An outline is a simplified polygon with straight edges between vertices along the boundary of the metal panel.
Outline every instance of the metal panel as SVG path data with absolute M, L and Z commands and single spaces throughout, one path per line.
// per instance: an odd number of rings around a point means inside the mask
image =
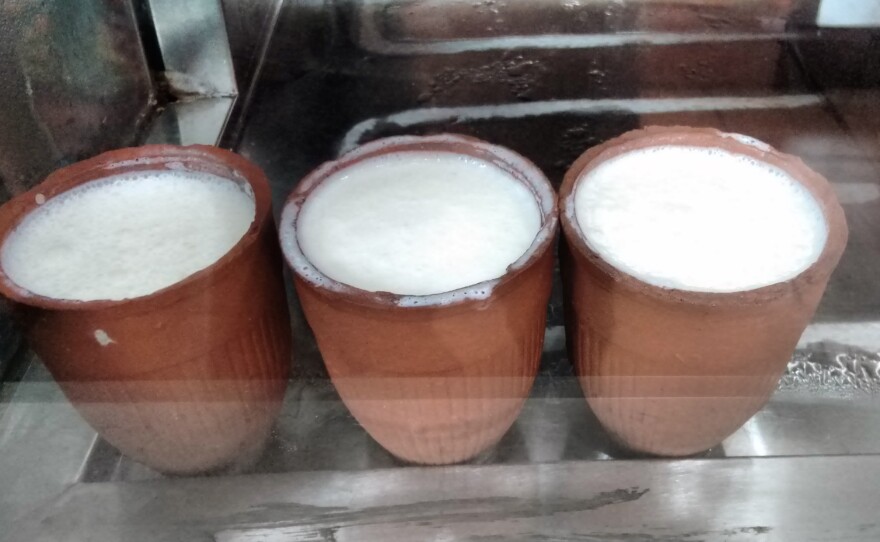
M 37 509 L 47 501 L 54 499 L 70 485 L 79 479 L 87 457 L 96 439 L 96 434 L 74 410 L 42 364 L 34 363 L 20 383 L 5 383 L 0 394 L 0 485 L 0 526 L 4 527 L 17 524 L 20 517 Z
M 234 102 L 236 98 L 230 97 L 219 97 L 175 102 L 167 105 L 161 114 L 151 126 L 145 143 L 159 143 L 185 145 L 197 144 L 216 145 L 222 134 Z
M 357 15 L 358 25 L 354 32 L 359 46 L 374 53 L 406 55 L 453 54 L 469 51 L 550 48 L 573 49 L 591 47 L 612 47 L 632 43 L 663 45 L 673 43 L 738 39 L 755 39 L 784 31 L 787 19 L 796 2 L 791 0 L 716 0 L 712 2 L 619 0 L 615 2 L 548 0 L 543 1 L 517 0 L 473 2 L 466 0 L 381 0 L 362 3 Z
M 178 97 L 194 96 L 201 97 L 233 97 L 237 92 L 232 60 L 223 14 L 219 0 L 197 0 L 182 2 L 175 0 L 148 0 L 165 70 L 164 74 L 169 83 L 172 94 Z
M 129 1 L 100 0 L 29 2 L 15 0 L 4 2 L 0 8 L 0 105 L 0 179 L 9 194 L 16 194 L 32 186 L 59 165 L 134 142 L 152 106 L 152 88 L 131 5 Z
M 283 0 L 222 0 L 222 6 L 238 88 L 244 93 L 250 86 L 253 76 L 258 73 L 258 66 L 265 53 L 265 49 L 272 37 L 275 25 Z

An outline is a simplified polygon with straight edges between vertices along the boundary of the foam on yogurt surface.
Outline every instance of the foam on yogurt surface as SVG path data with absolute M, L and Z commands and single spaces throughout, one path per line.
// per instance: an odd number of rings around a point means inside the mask
M 784 171 L 749 157 L 714 148 L 678 146 L 659 146 L 629 152 L 605 161 L 579 178 L 574 193 L 574 214 L 587 244 L 605 260 L 620 270 L 647 283 L 662 287 L 704 292 L 730 292 L 750 290 L 789 280 L 805 270 L 819 258 L 827 238 L 827 226 L 820 207 L 809 191 Z
M 444 293 L 503 276 L 510 265 L 523 255 L 532 244 L 541 226 L 541 213 L 534 193 L 510 173 L 491 163 L 472 157 L 445 152 L 403 151 L 364 160 L 337 172 L 326 179 L 308 196 L 297 218 L 296 231 L 297 241 L 305 257 L 322 273 L 336 281 L 372 292 L 389 292 L 410 297 Z
M 242 238 L 255 217 L 254 197 L 234 181 L 203 172 L 158 170 L 116 175 L 86 183 L 47 201 L 28 215 L 9 236 L 0 251 L 0 263 L 8 277 L 20 287 L 46 297 L 78 301 L 119 300 L 144 296 L 176 283 L 216 262 Z

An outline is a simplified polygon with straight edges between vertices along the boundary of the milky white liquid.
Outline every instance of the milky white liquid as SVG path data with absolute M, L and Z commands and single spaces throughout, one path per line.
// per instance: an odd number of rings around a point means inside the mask
M 22 288 L 47 297 L 72 300 L 118 300 L 146 295 L 171 285 L 216 262 L 243 237 L 255 217 L 255 200 L 233 181 L 206 173 L 173 171 L 154 171 L 113 176 L 83 185 L 50 200 L 28 215 L 5 242 L 0 253 L 0 262 L 9 278 Z
M 328 177 L 307 199 L 297 219 L 297 239 L 304 256 L 322 273 L 336 281 L 368 291 L 382 291 L 405 295 L 429 295 L 451 291 L 505 275 L 508 266 L 521 257 L 533 242 L 541 226 L 541 216 L 535 195 L 527 187 L 505 171 L 487 162 L 450 153 L 402 152 L 366 160 Z
M 705 292 L 728 292 L 748 290 L 786 281 L 806 270 L 821 255 L 827 236 L 827 226 L 818 204 L 807 190 L 784 172 L 770 165 L 718 149 L 666 146 L 631 152 L 605 162 L 579 179 L 574 196 L 575 216 L 588 245 L 614 267 L 655 286 Z

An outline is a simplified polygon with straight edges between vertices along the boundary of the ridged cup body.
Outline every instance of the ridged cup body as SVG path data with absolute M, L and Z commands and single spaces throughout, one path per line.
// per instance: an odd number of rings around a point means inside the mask
M 829 279 L 846 246 L 847 230 L 844 214 L 828 182 L 799 159 L 759 145 L 754 145 L 710 129 L 675 127 L 632 131 L 584 153 L 567 172 L 560 193 L 560 214 L 565 240 L 561 252 L 566 308 L 566 327 L 569 353 L 590 407 L 610 435 L 627 448 L 656 455 L 685 456 L 707 450 L 737 430 L 769 400 L 804 330 L 814 314 Z M 587 245 L 574 212 L 574 195 L 578 179 L 605 161 L 628 152 L 665 145 L 717 148 L 751 157 L 786 171 L 815 197 L 828 226 L 828 238 L 820 257 L 807 270 L 787 281 L 757 289 L 730 293 L 708 293 L 662 288 L 644 282 L 613 267 Z
M 281 405 L 291 364 L 291 337 L 280 255 L 267 180 L 256 166 L 233 153 L 206 146 L 181 147 L 162 145 L 112 151 L 57 171 L 36 187 L 0 207 L 0 244 L 37 204 L 88 182 L 109 176 L 140 171 L 185 169 L 208 172 L 251 186 L 255 201 L 255 218 L 245 236 L 218 261 L 175 284 L 145 296 L 119 301 L 74 301 L 46 298 L 20 288 L 0 270 L 0 293 L 11 301 L 31 346 L 56 379 L 71 402 L 99 434 L 126 455 L 160 471 L 179 474 L 209 471 L 250 459 L 263 449 Z
M 546 318 L 546 307 L 552 283 L 553 245 L 557 224 L 554 193 L 547 180 L 534 165 L 510 151 L 464 136 L 441 135 L 422 137 L 398 137 L 373 142 L 319 168 L 304 179 L 290 197 L 282 217 L 282 228 L 295 228 L 299 210 L 311 192 L 333 173 L 372 157 L 405 151 L 455 152 L 487 160 L 507 170 L 535 193 L 542 211 L 542 228 L 526 255 L 509 267 L 506 276 L 462 290 L 491 292 L 482 299 L 469 298 L 465 293 L 447 304 L 431 302 L 432 296 L 423 296 L 419 305 L 404 306 L 403 299 L 416 297 L 364 291 L 329 279 L 307 263 L 294 238 L 284 245 L 285 254 L 293 272 L 297 293 L 334 385 L 350 411 L 373 438 L 394 455 L 408 461 L 425 464 L 456 463 L 472 458 L 498 442 L 515 420 L 531 388 L 540 361 Z

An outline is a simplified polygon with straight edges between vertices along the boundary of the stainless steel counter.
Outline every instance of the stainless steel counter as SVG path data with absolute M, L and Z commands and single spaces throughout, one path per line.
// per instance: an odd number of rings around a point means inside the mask
M 19 524 L 17 540 L 236 541 L 468 540 L 591 541 L 791 540 L 810 541 L 845 540 L 876 540 L 880 533 L 872 500 L 862 499 L 880 471 L 876 456 L 773 459 L 692 460 L 685 462 L 583 462 L 484 468 L 459 467 L 400 470 L 388 469 L 358 473 L 328 472 L 120 484 L 86 484 L 73 487 L 63 495 L 63 503 Z M 832 492 L 842 486 L 847 492 Z
M 272 444 L 259 463 L 244 473 L 185 479 L 163 477 L 118 456 L 82 422 L 38 363 L 4 402 L 0 425 L 4 469 L 0 469 L 0 524 L 11 527 L 0 533 L 1 540 L 215 540 L 219 541 L 332 540 L 874 540 L 880 535 L 874 503 L 880 478 L 880 396 L 827 381 L 821 390 L 790 381 L 749 424 L 704 457 L 673 461 L 632 458 L 609 445 L 570 378 L 542 377 L 515 426 L 494 451 L 465 466 L 426 468 L 401 465 L 371 441 L 347 413 L 326 381 L 298 382 L 291 389 Z

